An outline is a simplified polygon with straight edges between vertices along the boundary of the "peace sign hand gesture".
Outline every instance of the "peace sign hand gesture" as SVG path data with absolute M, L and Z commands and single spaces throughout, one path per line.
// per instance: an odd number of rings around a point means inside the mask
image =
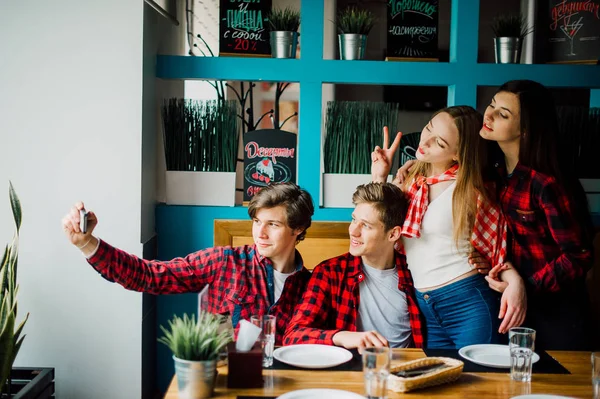
M 381 183 L 386 182 L 390 171 L 394 155 L 399 147 L 402 135 L 402 133 L 398 132 L 391 146 L 389 146 L 389 131 L 387 125 L 383 129 L 383 134 L 384 138 L 383 143 L 383 148 L 376 146 L 374 150 L 371 154 L 372 163 L 371 167 L 372 181 Z

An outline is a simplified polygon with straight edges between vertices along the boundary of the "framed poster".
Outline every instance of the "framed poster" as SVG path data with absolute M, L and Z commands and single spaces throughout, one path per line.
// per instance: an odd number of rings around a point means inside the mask
M 271 57 L 268 23 L 268 15 L 271 10 L 272 0 L 220 0 L 220 5 L 219 56 L 250 56 Z
M 287 131 L 272 129 L 250 131 L 244 134 L 244 201 L 248 201 L 262 188 L 271 183 L 296 182 L 297 157 L 296 159 L 297 135 Z
M 438 23 L 439 9 L 437 0 L 406 1 L 402 0 L 389 0 L 387 7 L 387 60 L 391 61 L 396 60 L 433 61 L 438 61 Z
M 546 16 L 545 24 L 547 36 L 547 63 L 583 63 L 596 64 L 600 58 L 600 0 L 575 1 L 571 0 L 550 0 Z

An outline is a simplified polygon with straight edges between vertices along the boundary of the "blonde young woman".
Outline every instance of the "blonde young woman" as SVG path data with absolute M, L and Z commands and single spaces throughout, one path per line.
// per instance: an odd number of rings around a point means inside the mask
M 500 334 L 523 322 L 525 315 L 525 293 L 523 281 L 514 269 L 504 270 L 500 276 L 508 285 L 502 296 L 490 288 L 486 280 L 470 262 L 469 254 L 474 250 L 480 253 L 490 265 L 502 264 L 506 253 L 506 226 L 500 212 L 491 199 L 482 176 L 486 145 L 479 135 L 482 124 L 482 115 L 469 106 L 456 106 L 443 109 L 434 114 L 422 132 L 416 156 L 417 160 L 404 184 L 395 181 L 408 195 L 410 204 L 402 232 L 404 249 L 414 282 L 418 304 L 425 320 L 425 348 L 454 349 L 473 344 L 498 343 L 501 339 Z M 392 159 L 400 142 L 400 133 L 388 149 L 389 136 L 384 129 L 384 148 L 376 147 L 372 154 L 372 176 L 374 181 L 385 182 L 390 171 Z

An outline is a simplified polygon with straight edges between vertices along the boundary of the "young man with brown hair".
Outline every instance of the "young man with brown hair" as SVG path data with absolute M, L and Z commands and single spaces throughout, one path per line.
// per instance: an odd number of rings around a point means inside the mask
M 350 240 L 349 253 L 324 261 L 316 267 L 284 337 L 284 345 L 311 343 L 335 345 L 350 348 L 377 346 L 406 347 L 411 346 L 422 347 L 423 341 L 419 311 L 416 302 L 411 276 L 406 264 L 406 257 L 394 250 L 394 244 L 400 237 L 400 230 L 405 218 L 407 201 L 400 189 L 389 183 L 371 183 L 359 186 L 353 196 L 355 207 L 349 228 Z
M 92 235 L 98 221 L 94 212 L 88 212 L 87 232 L 80 231 L 80 210 L 85 209 L 82 202 L 77 203 L 62 220 L 63 229 L 72 244 L 78 247 L 86 257 L 91 266 L 109 281 L 118 283 L 127 289 L 154 294 L 167 294 L 199 292 L 208 284 L 208 311 L 219 314 L 230 314 L 236 331 L 240 319 L 250 319 L 251 314 L 268 314 L 276 316 L 277 327 L 276 342 L 280 342 L 295 306 L 304 291 L 310 276 L 295 245 L 304 238 L 314 212 L 314 208 L 310 194 L 293 183 L 266 186 L 252 198 L 247 211 L 253 222 L 252 229 L 254 244 L 238 247 L 214 247 L 198 251 L 184 257 L 167 261 L 145 260 L 114 247 Z

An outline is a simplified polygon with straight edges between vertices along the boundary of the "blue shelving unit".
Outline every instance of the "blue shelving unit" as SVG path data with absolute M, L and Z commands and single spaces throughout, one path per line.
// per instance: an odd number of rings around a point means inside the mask
M 317 204 L 320 197 L 320 180 L 322 100 L 322 85 L 327 83 L 393 85 L 448 86 L 448 105 L 465 104 L 476 107 L 477 86 L 498 86 L 511 79 L 532 79 L 550 87 L 576 87 L 600 89 L 600 67 L 588 65 L 514 65 L 482 64 L 477 63 L 479 18 L 479 0 L 452 0 L 450 42 L 450 63 L 323 60 L 324 0 L 302 0 L 301 10 L 302 30 L 302 50 L 301 59 L 164 56 L 157 56 L 157 78 L 185 80 L 186 79 L 300 82 L 298 154 L 298 184 L 309 191 Z M 196 207 L 159 205 L 157 209 L 158 254 L 161 259 L 168 259 L 213 245 L 213 219 L 247 219 L 246 208 Z M 158 322 L 163 325 L 174 313 L 195 312 L 197 307 L 196 295 L 160 297 L 158 301 Z M 159 345 L 159 388 L 165 389 L 172 375 L 173 368 L 169 353 Z M 347 209 L 317 208 L 314 220 L 349 220 L 351 211 Z M 598 99 L 598 90 L 592 97 Z

